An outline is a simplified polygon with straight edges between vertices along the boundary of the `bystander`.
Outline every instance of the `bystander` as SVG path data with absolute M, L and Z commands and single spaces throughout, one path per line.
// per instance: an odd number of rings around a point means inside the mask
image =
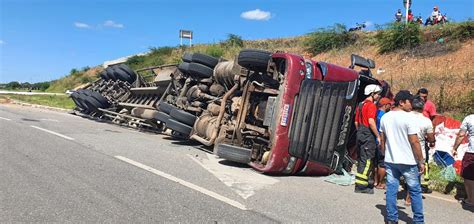
M 386 219 L 387 223 L 398 223 L 397 195 L 401 176 L 404 177 L 408 187 L 412 204 L 413 218 L 413 223 L 424 223 L 423 206 L 419 176 L 424 172 L 424 163 L 419 141 L 417 135 L 418 131 L 413 122 L 413 116 L 408 113 L 412 108 L 411 103 L 413 96 L 408 90 L 401 90 L 396 95 L 394 99 L 394 108 L 382 117 L 380 126 L 382 147 L 385 151 L 385 162 L 387 178 L 386 189 L 386 205 L 387 215 Z
M 431 120 L 433 120 L 434 116 L 437 114 L 435 105 L 432 101 L 428 100 L 428 91 L 426 88 L 422 88 L 418 90 L 417 95 L 418 95 L 425 101 L 425 105 L 423 109 L 423 115 Z
M 385 172 L 384 157 L 384 153 L 381 149 L 379 144 L 377 141 L 378 148 L 376 151 L 376 161 L 375 184 L 375 188 L 380 189 L 385 189 L 385 177 L 386 173 Z M 380 121 L 383 115 L 390 110 L 392 102 L 389 98 L 384 97 L 380 99 L 377 103 L 378 108 L 376 118 L 376 122 L 377 130 L 380 130 Z
M 474 209 L 474 113 L 466 117 L 463 121 L 459 132 L 456 138 L 455 143 L 453 147 L 452 152 L 454 156 L 457 154 L 457 150 L 467 133 L 469 137 L 469 142 L 468 149 L 464 155 L 462 161 L 462 170 L 461 175 L 464 179 L 464 184 L 467 194 L 467 198 L 462 201 L 464 205 Z

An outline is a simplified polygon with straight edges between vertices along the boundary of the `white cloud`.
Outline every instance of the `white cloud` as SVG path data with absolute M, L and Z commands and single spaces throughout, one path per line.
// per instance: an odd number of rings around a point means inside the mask
M 124 28 L 124 25 L 119 23 L 117 23 L 111 20 L 106 20 L 108 21 L 105 21 L 103 25 L 106 27 L 119 28 Z
M 85 23 L 80 22 L 76 22 L 75 21 L 74 26 L 78 28 L 87 29 L 91 28 L 91 26 Z
M 241 13 L 241 17 L 248 20 L 269 20 L 271 17 L 272 16 L 270 12 L 259 10 L 261 9 L 256 9 L 254 10 L 248 11 Z

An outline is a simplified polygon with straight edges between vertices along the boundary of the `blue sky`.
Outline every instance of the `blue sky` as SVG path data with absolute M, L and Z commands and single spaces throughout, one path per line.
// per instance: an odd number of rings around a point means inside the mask
M 179 45 L 178 33 L 180 29 L 194 30 L 194 43 L 212 43 L 225 40 L 229 33 L 240 35 L 244 39 L 258 39 L 297 36 L 313 31 L 317 28 L 329 26 L 335 23 L 343 23 L 350 27 L 356 23 L 368 21 L 373 24 L 383 24 L 391 21 L 396 10 L 402 8 L 402 0 L 246 0 L 238 1 L 198 0 L 194 1 L 182 0 L 168 1 L 160 0 L 6 0 L 0 0 L 0 83 L 12 81 L 29 82 L 47 81 L 59 78 L 69 73 L 70 69 L 97 65 L 107 60 L 147 51 L 149 47 L 172 46 Z M 462 21 L 474 17 L 474 4 L 472 0 L 414 0 L 412 8 L 415 14 L 425 17 L 430 14 L 433 5 L 438 5 L 442 13 L 447 13 L 448 17 L 457 21 Z

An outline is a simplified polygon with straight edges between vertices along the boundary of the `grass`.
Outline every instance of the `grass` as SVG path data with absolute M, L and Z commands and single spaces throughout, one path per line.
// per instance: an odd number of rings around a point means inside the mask
M 451 182 L 446 180 L 442 176 L 442 167 L 436 165 L 436 164 L 432 163 L 431 165 L 430 163 L 430 189 L 446 194 L 455 195 L 456 198 L 462 198 L 466 196 L 463 179 L 458 175 L 457 174 L 455 180 Z
M 25 95 L 7 94 L 3 94 L 5 95 L 0 95 L 0 98 L 6 98 L 10 99 L 27 103 L 42 105 L 46 106 L 62 108 L 67 109 L 73 109 L 75 106 L 74 102 L 67 96 L 65 95 Z

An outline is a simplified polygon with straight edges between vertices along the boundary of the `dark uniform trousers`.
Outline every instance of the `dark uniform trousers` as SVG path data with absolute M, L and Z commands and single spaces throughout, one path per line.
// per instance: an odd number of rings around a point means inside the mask
M 375 153 L 377 149 L 375 138 L 370 129 L 364 125 L 360 124 L 359 128 L 357 130 L 357 137 L 358 161 L 356 177 L 355 185 L 356 189 L 373 188 L 373 171 L 374 165 Z

